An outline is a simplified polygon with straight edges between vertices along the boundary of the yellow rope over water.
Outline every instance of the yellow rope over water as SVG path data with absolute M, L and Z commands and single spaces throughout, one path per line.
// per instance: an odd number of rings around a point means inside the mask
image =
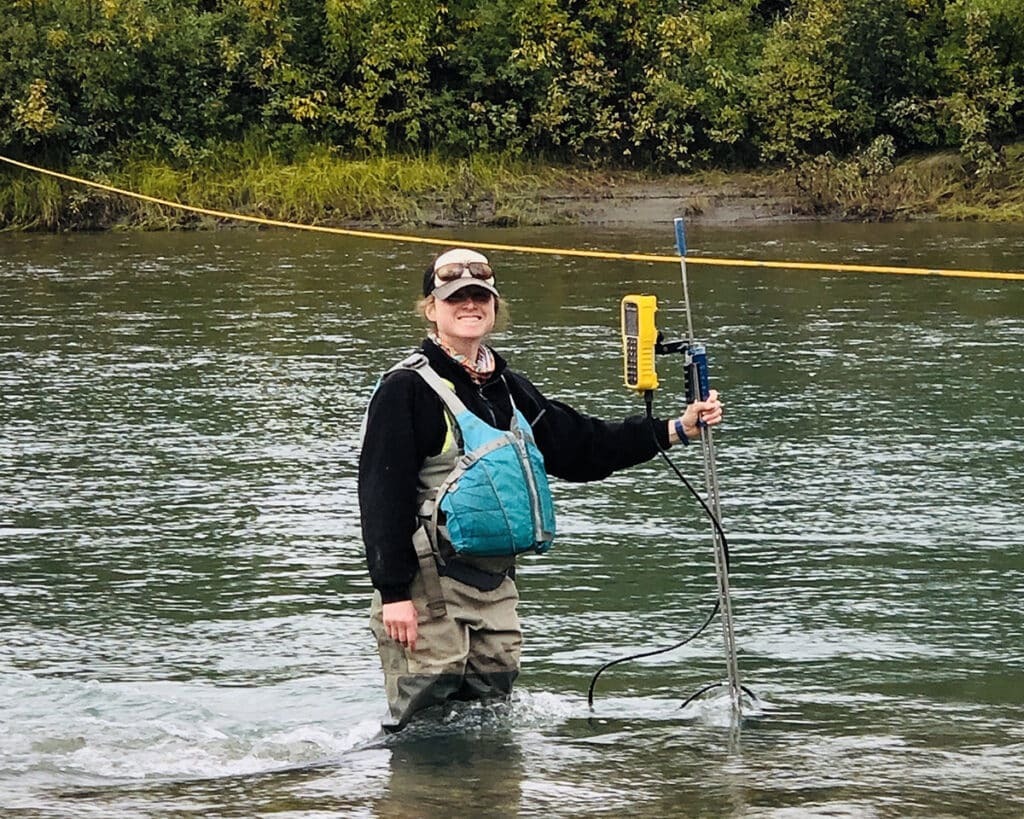
M 433 238 L 296 223 L 210 209 L 162 199 L 47 169 L 0 155 L 0 160 L 22 169 L 162 206 L 217 218 L 253 223 L 267 226 L 371 239 L 450 247 L 454 242 L 449 238 Z M 1024 273 L 975 270 L 828 263 L 822 262 L 752 260 L 730 258 L 696 257 L 687 255 L 685 259 L 688 265 L 850 272 L 1024 281 Z M 616 252 L 459 241 L 460 246 L 485 250 L 652 263 L 679 263 L 681 256 Z

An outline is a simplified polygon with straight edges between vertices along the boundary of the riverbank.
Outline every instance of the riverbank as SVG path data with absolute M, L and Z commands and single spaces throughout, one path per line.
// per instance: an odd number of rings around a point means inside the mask
M 610 179 L 592 190 L 552 192 L 541 196 L 541 208 L 548 223 L 601 224 L 653 224 L 669 222 L 682 215 L 691 223 L 742 224 L 772 221 L 787 221 L 815 218 L 802 209 L 799 198 L 788 193 L 770 178 L 743 174 L 720 177 L 716 179 L 673 177 L 646 179 L 626 178 Z
M 743 224 L 770 221 L 818 220 L 871 221 L 929 220 L 1008 222 L 1024 222 L 1024 142 L 1004 148 L 1005 165 L 1000 173 L 981 178 L 974 176 L 959 155 L 948 153 L 912 157 L 897 163 L 880 162 L 868 153 L 841 161 L 822 156 L 799 168 L 750 173 L 610 179 L 591 191 L 550 195 L 549 216 L 578 223 L 662 223 L 682 214 L 691 222 Z
M 709 172 L 681 175 L 658 175 L 546 166 L 490 156 L 451 163 L 432 158 L 387 157 L 357 161 L 338 158 L 328 147 L 314 149 L 301 159 L 286 162 L 250 146 L 230 146 L 203 164 L 180 168 L 155 160 L 134 160 L 103 171 L 70 170 L 80 183 L 21 169 L 0 172 L 0 227 L 17 230 L 202 229 L 231 224 L 231 219 L 199 214 L 92 187 L 94 182 L 170 202 L 178 202 L 216 211 L 289 222 L 360 228 L 547 225 L 554 224 L 658 224 L 682 215 L 692 222 L 732 224 L 815 219 L 873 221 L 920 219 L 1024 221 L 1024 143 L 1005 148 L 1005 169 L 982 180 L 974 176 L 956 154 L 937 154 L 890 163 L 868 153 L 841 161 L 820 157 L 798 168 L 739 173 Z

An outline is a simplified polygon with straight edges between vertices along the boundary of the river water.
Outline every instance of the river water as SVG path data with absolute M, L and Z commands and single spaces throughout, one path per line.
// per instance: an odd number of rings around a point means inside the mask
M 725 674 L 720 630 L 715 625 L 680 650 L 612 667 L 598 680 L 592 713 L 585 692 L 598 666 L 623 654 L 675 644 L 703 622 L 715 599 L 709 525 L 675 476 L 658 460 L 584 487 L 555 482 L 561 536 L 550 555 L 521 561 L 524 672 L 509 708 L 455 708 L 385 740 L 377 734 L 384 706 L 379 668 L 365 618 L 370 593 L 359 536 L 355 482 L 360 416 L 378 375 L 420 339 L 412 307 L 429 247 L 391 242 L 241 230 L 194 234 L 0 235 L 0 814 L 13 817 L 206 816 L 370 817 L 587 816 L 1024 816 L 1024 648 L 1022 644 L 1024 448 L 1024 287 L 1018 282 L 689 266 L 694 320 L 728 410 L 715 442 L 724 521 L 732 553 L 733 608 L 742 680 L 758 697 L 739 726 L 714 691 L 681 709 L 684 699 Z M 643 412 L 640 400 L 622 388 L 617 304 L 627 292 L 659 295 L 659 325 L 669 337 L 684 335 L 678 267 L 492 252 L 511 319 L 493 343 L 545 392 L 605 418 Z M 694 228 L 688 238 L 697 255 L 1023 270 L 1024 228 L 1003 226 L 798 224 L 755 228 Z M 644 230 L 540 229 L 463 232 L 464 240 L 671 254 L 671 225 Z M 682 406 L 678 364 L 663 360 L 655 410 L 667 417 Z M 699 447 L 671 454 L 700 485 Z

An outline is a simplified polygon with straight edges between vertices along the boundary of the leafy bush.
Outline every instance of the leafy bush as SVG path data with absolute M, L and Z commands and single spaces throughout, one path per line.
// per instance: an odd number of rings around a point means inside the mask
M 956 147 L 978 181 L 999 171 L 1001 146 L 1020 134 L 1024 77 L 1024 0 L 693 0 L 682 5 L 675 0 L 415 0 L 8 0 L 0 6 L 0 144 L 5 153 L 102 171 L 133 155 L 149 153 L 184 167 L 213 161 L 223 145 L 257 130 L 280 158 L 300 159 L 314 146 L 329 146 L 354 159 L 400 153 L 465 159 L 481 152 L 592 165 L 671 169 L 767 161 L 797 164 L 809 156 L 846 156 L 887 136 L 900 154 L 924 147 Z

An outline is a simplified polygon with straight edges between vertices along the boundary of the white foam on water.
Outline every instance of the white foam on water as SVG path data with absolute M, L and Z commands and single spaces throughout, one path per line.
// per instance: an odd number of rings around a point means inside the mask
M 325 706 L 312 713 L 309 703 L 323 696 L 319 691 L 299 699 L 295 685 L 274 687 L 275 691 L 226 689 L 194 684 L 128 684 L 66 679 L 41 679 L 23 674 L 4 676 L 0 707 L 16 730 L 5 731 L 0 739 L 0 803 L 9 804 L 9 799 L 27 788 L 230 777 L 334 761 L 380 733 L 380 720 L 368 718 L 364 709 Z M 275 709 L 251 707 L 264 699 L 277 701 Z

